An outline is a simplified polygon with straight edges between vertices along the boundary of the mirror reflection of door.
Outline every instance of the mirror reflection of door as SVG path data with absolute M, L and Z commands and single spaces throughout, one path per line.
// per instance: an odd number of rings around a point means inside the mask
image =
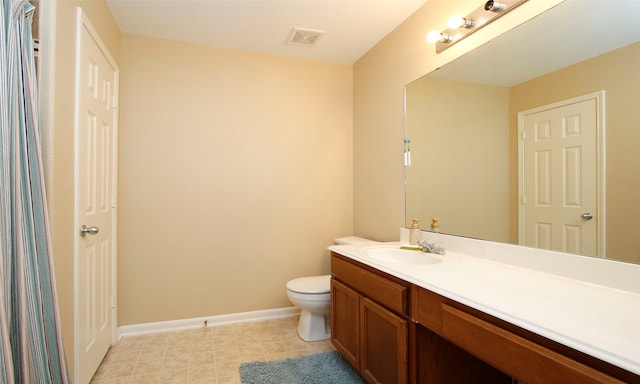
M 521 199 L 519 213 L 519 244 L 528 246 L 592 256 L 604 256 L 604 230 L 604 215 L 602 202 L 604 191 L 599 151 L 602 147 L 599 132 L 603 129 L 601 120 L 603 97 L 599 93 L 564 101 L 519 113 L 519 130 L 521 134 L 519 149 L 519 195 Z

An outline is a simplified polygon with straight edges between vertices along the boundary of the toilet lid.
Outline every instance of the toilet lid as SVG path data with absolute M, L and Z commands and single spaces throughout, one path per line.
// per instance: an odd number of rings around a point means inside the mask
M 330 275 L 325 275 L 321 276 L 316 276 L 299 278 L 288 281 L 286 285 L 288 290 L 295 292 L 301 293 L 314 294 L 324 294 L 330 292 Z

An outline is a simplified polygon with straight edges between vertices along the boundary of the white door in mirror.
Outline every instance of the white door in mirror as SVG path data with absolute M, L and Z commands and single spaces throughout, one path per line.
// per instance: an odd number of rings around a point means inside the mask
M 597 212 L 598 206 L 598 174 L 597 155 L 598 143 L 597 98 L 573 99 L 560 104 L 556 104 L 538 109 L 534 112 L 521 115 L 522 130 L 520 159 L 521 163 L 519 171 L 521 200 L 520 221 L 520 244 L 540 248 L 593 256 L 598 256 Z

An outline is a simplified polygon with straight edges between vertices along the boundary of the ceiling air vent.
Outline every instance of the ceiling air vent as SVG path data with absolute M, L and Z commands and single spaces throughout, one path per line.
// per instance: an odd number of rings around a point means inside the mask
M 289 37 L 288 42 L 289 44 L 294 45 L 312 47 L 316 45 L 321 36 L 325 34 L 325 31 L 315 30 L 311 29 L 297 28 L 293 28 Z

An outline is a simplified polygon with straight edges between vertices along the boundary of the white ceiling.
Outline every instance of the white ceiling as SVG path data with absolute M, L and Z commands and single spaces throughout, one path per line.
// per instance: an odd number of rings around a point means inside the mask
M 261 0 L 106 0 L 121 31 L 125 33 L 194 43 L 213 46 L 333 62 L 352 64 L 424 4 L 428 0 L 283 0 L 279 1 Z M 294 27 L 326 31 L 314 47 L 292 45 L 286 43 Z

